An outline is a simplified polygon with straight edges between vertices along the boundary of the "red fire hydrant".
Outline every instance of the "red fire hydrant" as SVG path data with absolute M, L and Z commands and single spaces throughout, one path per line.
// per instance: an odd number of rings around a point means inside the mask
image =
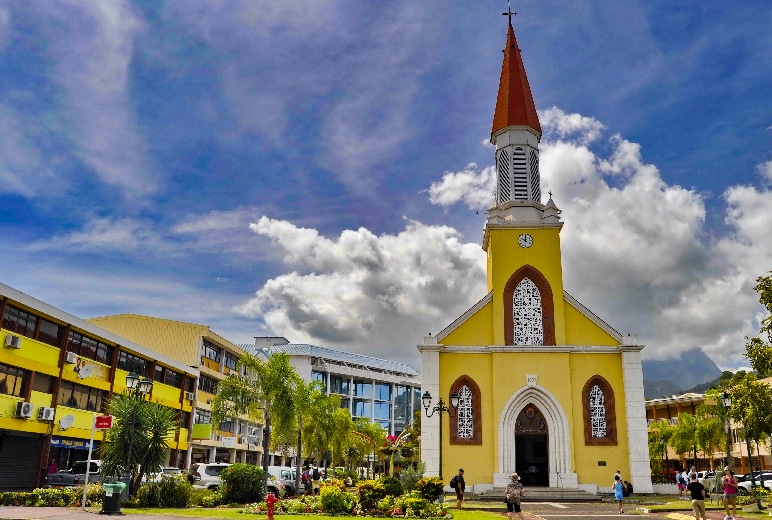
M 273 520 L 274 516 L 274 504 L 280 500 L 272 493 L 268 493 L 265 499 L 267 506 L 267 516 L 268 520 Z

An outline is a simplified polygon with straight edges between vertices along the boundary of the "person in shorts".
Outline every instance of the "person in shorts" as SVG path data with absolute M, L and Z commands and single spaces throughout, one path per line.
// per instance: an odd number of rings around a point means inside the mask
M 687 489 L 691 496 L 692 504 L 692 508 L 695 515 L 695 520 L 700 520 L 700 516 L 704 520 L 706 520 L 705 500 L 706 492 L 703 484 L 698 481 L 696 473 L 691 473 L 689 485 L 687 485 Z
M 615 474 L 614 481 L 613 486 L 612 486 L 617 504 L 618 504 L 619 514 L 624 514 L 623 506 L 624 492 L 624 487 L 620 476 Z
M 459 511 L 462 507 L 463 500 L 465 487 L 464 472 L 463 468 L 460 468 L 458 474 L 455 478 L 456 483 L 455 492 L 456 490 L 457 508 Z
M 722 477 L 723 503 L 726 515 L 724 520 L 735 520 L 736 516 L 736 500 L 738 485 L 738 481 L 736 477 L 732 472 L 730 467 L 726 466 L 724 469 L 724 474 Z M 732 503 L 732 515 L 729 514 L 729 504 Z
M 517 473 L 512 473 L 510 476 L 510 481 L 508 484 L 505 492 L 508 515 L 507 514 L 508 520 L 513 520 L 515 512 L 521 520 L 525 520 L 521 510 L 521 498 L 524 494 L 524 488 Z

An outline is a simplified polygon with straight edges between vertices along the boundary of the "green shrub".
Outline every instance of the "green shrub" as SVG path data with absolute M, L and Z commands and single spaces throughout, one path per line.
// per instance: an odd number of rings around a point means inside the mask
M 72 507 L 79 506 L 82 499 L 83 487 L 70 487 L 58 489 L 49 489 L 39 488 L 29 492 L 8 492 L 0 493 L 0 506 L 54 507 Z M 100 485 L 96 484 L 89 485 L 87 496 L 88 507 L 102 502 L 103 492 Z
M 378 502 L 386 496 L 386 492 L 384 488 L 383 483 L 379 480 L 364 480 L 359 482 L 357 489 L 357 493 L 359 502 L 359 507 L 365 511 L 378 508 L 377 507 Z
M 266 488 L 263 470 L 259 467 L 251 464 L 238 463 L 227 467 L 221 472 L 221 476 L 224 490 L 223 495 L 223 503 L 231 503 L 233 502 L 241 504 L 262 501 L 266 495 Z
M 210 491 L 210 493 L 202 497 L 201 502 L 201 507 L 216 507 L 225 503 L 223 499 L 223 495 L 222 486 L 216 490 Z
M 138 491 L 137 496 L 139 503 L 142 507 L 160 507 L 181 508 L 190 506 L 193 492 L 193 488 L 187 481 L 186 477 L 182 475 L 171 477 L 164 477 L 158 482 L 148 482 L 142 485 Z
M 404 493 L 404 489 L 402 483 L 397 479 L 393 477 L 385 477 L 382 481 L 386 494 L 396 497 L 400 496 Z
M 340 489 L 340 487 L 335 485 L 329 485 L 321 488 L 320 495 L 321 504 L 325 513 L 335 515 L 339 515 L 349 514 L 353 509 L 356 504 L 353 496 L 347 492 Z
M 347 487 L 344 480 L 336 479 L 331 479 L 321 483 L 320 488 L 328 487 L 331 486 L 339 488 L 342 492 L 347 492 Z
M 140 506 L 140 502 L 138 498 L 137 497 L 131 498 L 132 497 L 128 498 L 121 499 L 121 507 L 124 508 L 136 508 Z
M 215 492 L 213 490 L 205 489 L 197 489 L 193 488 L 191 496 L 191 506 L 203 506 L 202 502 L 204 498 L 210 496 Z
M 423 477 L 417 481 L 416 488 L 422 497 L 432 502 L 436 501 L 443 492 L 444 484 L 440 477 Z
M 400 474 L 399 478 L 406 493 L 412 492 L 416 487 L 418 480 L 423 477 L 425 470 L 425 463 L 419 462 L 413 468 L 413 465 L 406 467 Z

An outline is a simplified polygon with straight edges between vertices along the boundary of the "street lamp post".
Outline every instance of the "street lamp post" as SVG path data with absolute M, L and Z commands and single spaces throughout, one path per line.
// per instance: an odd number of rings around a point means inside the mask
M 455 412 L 459 403 L 459 395 L 455 392 L 451 393 L 450 398 L 450 406 L 449 408 L 441 397 L 436 406 L 433 407 L 431 413 L 428 412 L 431 406 L 432 397 L 427 390 L 422 397 L 422 403 L 425 409 L 426 416 L 427 418 L 432 417 L 435 413 L 439 413 L 439 475 L 442 479 L 442 415 L 447 414 L 449 418 L 456 418 L 456 413 Z
M 732 462 L 731 447 L 731 433 L 729 417 L 729 412 L 732 402 L 728 392 L 724 391 L 723 395 L 721 399 L 725 412 L 725 422 L 724 426 L 726 435 L 726 447 L 727 465 L 731 470 L 733 466 Z
M 133 371 L 126 376 L 126 382 L 127 394 L 130 398 L 142 400 L 145 395 L 149 394 L 152 389 L 153 381 L 146 377 L 141 377 Z M 132 456 L 132 450 L 133 444 L 129 442 L 127 458 L 127 469 L 130 473 L 129 480 L 129 492 L 131 492 L 131 487 L 133 479 Z M 135 426 L 136 414 L 132 412 L 132 418 L 130 432 Z

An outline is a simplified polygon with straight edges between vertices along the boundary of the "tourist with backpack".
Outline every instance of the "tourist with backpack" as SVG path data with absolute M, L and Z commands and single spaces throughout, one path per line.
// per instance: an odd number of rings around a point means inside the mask
M 312 485 L 314 495 L 318 495 L 320 490 L 321 475 L 318 467 L 314 466 L 311 473 Z
M 461 509 L 464 496 L 465 484 L 464 475 L 463 477 L 464 471 L 461 467 L 458 474 L 451 479 L 450 483 L 450 487 L 455 490 L 456 494 L 457 504 L 457 509 Z

